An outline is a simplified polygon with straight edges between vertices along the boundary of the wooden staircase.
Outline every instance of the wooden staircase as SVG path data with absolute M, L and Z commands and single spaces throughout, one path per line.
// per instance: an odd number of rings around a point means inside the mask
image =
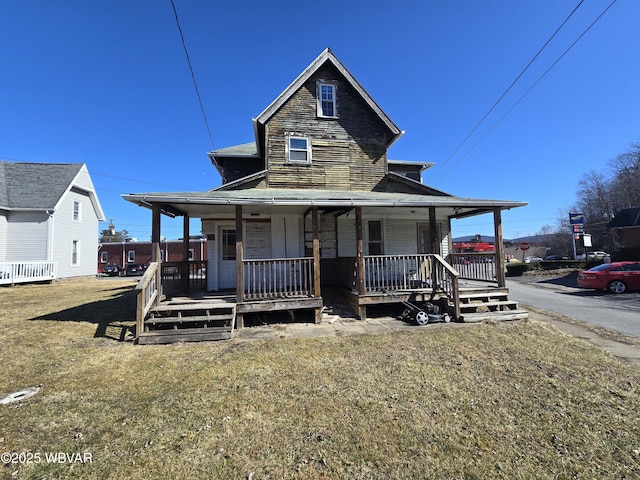
M 163 303 L 151 309 L 144 323 L 144 331 L 139 334 L 137 341 L 139 345 L 150 344 L 163 344 L 181 342 L 190 342 L 223 340 L 230 339 L 235 325 L 235 303 L 211 300 L 205 302 L 197 301 L 182 300 Z
M 471 323 L 489 320 L 511 320 L 524 319 L 528 318 L 528 311 L 519 308 L 518 302 L 508 300 L 508 288 L 473 288 L 471 289 L 461 289 L 460 294 L 460 301 L 461 313 L 465 323 Z

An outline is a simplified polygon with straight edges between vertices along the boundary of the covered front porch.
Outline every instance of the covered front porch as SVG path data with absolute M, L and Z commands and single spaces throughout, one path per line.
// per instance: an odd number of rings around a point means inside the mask
M 211 297 L 224 294 L 226 306 L 234 307 L 232 317 L 225 317 L 223 338 L 229 338 L 234 328 L 244 328 L 246 316 L 264 312 L 285 311 L 294 317 L 297 311 L 313 311 L 313 321 L 320 323 L 324 306 L 323 291 L 331 288 L 341 294 L 357 319 L 367 319 L 367 308 L 420 298 L 435 301 L 445 300 L 451 317 L 458 322 L 468 318 L 469 287 L 461 288 L 461 281 L 481 282 L 473 288 L 484 291 L 489 312 L 514 311 L 516 307 L 506 296 L 501 212 L 504 206 L 462 209 L 449 206 L 337 205 L 310 204 L 292 205 L 237 204 L 233 205 L 187 204 L 170 204 L 153 201 L 148 203 L 153 213 L 153 241 L 155 258 L 138 286 L 137 337 L 149 333 L 160 324 L 156 319 L 163 318 L 163 326 L 178 330 L 192 328 L 218 328 L 222 316 L 196 308 L 196 304 L 211 303 Z M 188 239 L 190 214 L 202 219 L 210 242 L 208 263 L 198 265 L 188 262 L 166 264 L 159 261 L 160 218 L 163 213 L 184 216 L 183 238 Z M 480 213 L 493 213 L 496 250 L 489 254 L 455 254 L 450 251 L 450 223 L 453 218 Z M 388 230 L 387 250 L 411 252 L 384 254 L 376 250 L 369 218 L 386 218 Z M 500 297 L 491 299 L 486 290 L 500 293 Z M 405 228 L 409 233 L 402 237 L 395 231 Z M 413 234 L 412 245 L 405 237 Z M 173 299 L 182 298 L 179 304 Z M 197 315 L 188 314 L 197 310 Z

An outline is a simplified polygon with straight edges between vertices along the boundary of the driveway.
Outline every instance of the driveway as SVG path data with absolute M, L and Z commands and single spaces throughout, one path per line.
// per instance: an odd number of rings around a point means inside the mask
M 578 288 L 576 278 L 578 274 L 574 272 L 555 277 L 536 277 L 530 276 L 510 277 L 507 282 L 510 299 L 517 301 L 524 306 L 530 306 L 634 337 L 640 339 L 640 292 L 634 292 L 617 295 L 603 292 Z

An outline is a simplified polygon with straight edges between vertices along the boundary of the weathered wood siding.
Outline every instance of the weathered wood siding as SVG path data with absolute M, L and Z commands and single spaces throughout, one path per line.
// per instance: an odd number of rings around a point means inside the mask
M 323 67 L 313 76 L 274 114 L 265 127 L 268 176 L 268 188 L 309 188 L 371 191 L 383 178 L 386 172 L 386 146 L 389 140 L 389 132 L 383 123 L 333 67 Z M 337 107 L 338 119 L 317 117 L 316 96 L 316 80 L 334 81 L 337 86 Z M 312 150 L 312 161 L 310 165 L 286 164 L 285 144 L 287 136 L 309 137 Z

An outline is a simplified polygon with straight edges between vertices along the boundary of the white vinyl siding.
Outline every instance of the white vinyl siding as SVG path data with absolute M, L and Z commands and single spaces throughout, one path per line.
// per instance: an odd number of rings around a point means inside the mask
M 76 188 L 71 188 L 62 198 L 56 207 L 52 219 L 52 247 L 50 253 L 52 261 L 56 261 L 58 277 L 63 278 L 67 277 L 95 275 L 97 270 L 96 257 L 98 246 L 98 237 L 99 223 L 88 193 Z M 81 205 L 80 220 L 74 220 L 74 206 L 76 202 Z M 77 263 L 73 264 L 73 241 L 77 241 L 78 250 L 76 254 Z
M 6 251 L 6 261 L 49 261 L 48 254 L 48 231 L 50 227 L 50 217 L 44 212 L 12 212 L 8 217 Z
M 0 212 L 0 262 L 6 261 L 7 241 L 7 237 L 8 223 L 7 219 L 6 214 Z
M 424 222 L 424 217 L 408 218 L 394 218 L 387 216 L 383 222 L 384 229 L 383 233 L 384 247 L 383 251 L 385 255 L 405 255 L 418 253 L 417 236 L 417 225 Z M 342 216 L 338 218 L 338 250 L 340 257 L 356 257 L 356 232 L 354 214 L 348 217 Z M 439 222 L 439 228 L 443 237 L 441 244 L 442 257 L 449 254 L 449 233 L 447 229 L 448 222 Z M 365 244 L 365 255 L 368 255 L 366 247 L 366 235 L 367 221 L 376 219 L 363 217 L 363 232 Z

